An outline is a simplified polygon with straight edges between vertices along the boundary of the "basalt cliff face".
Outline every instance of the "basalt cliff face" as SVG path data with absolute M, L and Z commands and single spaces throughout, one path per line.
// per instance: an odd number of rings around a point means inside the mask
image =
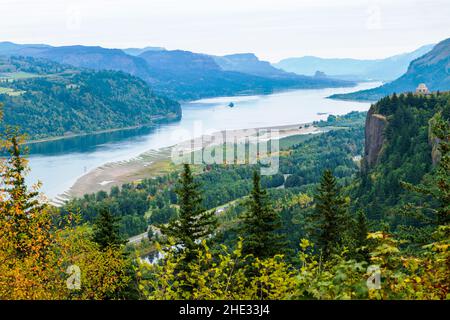
M 434 116 L 434 117 L 430 119 L 429 124 L 428 137 L 428 141 L 432 149 L 431 154 L 432 162 L 433 166 L 435 166 L 440 163 L 441 157 L 441 153 L 439 149 L 439 145 L 441 141 L 433 132 L 432 127 L 434 124 L 436 120 L 436 116 Z
M 367 170 L 371 168 L 376 164 L 380 154 L 384 141 L 384 129 L 387 123 L 386 117 L 380 114 L 375 113 L 375 109 L 373 105 L 369 110 L 367 115 L 365 129 L 365 147 L 364 162 L 363 169 Z

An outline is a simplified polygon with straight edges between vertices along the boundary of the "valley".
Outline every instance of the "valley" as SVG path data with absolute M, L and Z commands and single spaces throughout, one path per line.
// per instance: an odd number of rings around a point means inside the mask
M 450 300 L 450 22 L 450 5 L 440 0 L 415 2 L 399 0 L 364 3 L 351 0 L 271 1 L 89 0 L 71 1 L 23 0 L 0 2 L 0 282 L 0 300 L 40 300 L 45 313 L 61 305 L 66 313 L 69 299 L 76 301 L 75 315 L 89 299 L 89 306 L 102 305 L 101 313 L 142 309 L 146 315 L 162 314 L 168 318 L 192 315 L 213 317 L 253 315 L 273 319 L 290 319 L 282 311 L 301 316 L 311 300 L 312 312 L 318 317 L 336 307 L 353 305 L 323 300 L 352 300 L 369 305 L 364 309 L 389 314 L 384 306 L 404 305 L 411 300 Z M 11 304 L 13 316 L 31 309 L 22 302 Z M 445 303 L 435 301 L 432 311 Z
M 317 89 L 288 91 L 271 95 L 226 97 L 200 100 L 188 103 L 182 105 L 183 115 L 180 121 L 158 124 L 152 128 L 123 132 L 124 136 L 119 132 L 114 133 L 115 139 L 110 140 L 102 135 L 91 135 L 74 138 L 69 138 L 59 141 L 30 145 L 30 154 L 29 158 L 31 171 L 28 177 L 28 184 L 34 184 L 39 180 L 44 183 L 42 191 L 49 197 L 53 198 L 69 190 L 79 178 L 91 171 L 97 172 L 96 168 L 112 162 L 131 162 L 140 155 L 152 150 L 163 149 L 202 135 L 220 131 L 263 127 L 268 128 L 306 123 L 327 118 L 329 113 L 338 114 L 344 114 L 353 111 L 366 111 L 370 107 L 369 103 L 351 102 L 344 102 L 325 98 L 334 92 L 349 92 L 355 88 L 341 88 L 339 89 Z M 361 84 L 356 88 L 365 88 L 377 86 L 379 82 Z M 94 182 L 93 190 L 100 188 L 98 183 L 110 178 Z M 236 107 L 230 109 L 227 105 L 231 101 L 235 101 Z M 82 190 L 87 190 L 88 186 L 83 186 Z

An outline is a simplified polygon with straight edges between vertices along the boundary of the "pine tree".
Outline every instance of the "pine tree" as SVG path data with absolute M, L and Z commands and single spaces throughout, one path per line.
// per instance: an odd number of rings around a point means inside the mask
M 283 237 L 276 232 L 281 228 L 281 224 L 279 216 L 270 205 L 268 197 L 267 190 L 261 189 L 260 180 L 260 175 L 255 171 L 253 175 L 253 188 L 247 206 L 247 210 L 242 219 L 242 226 L 240 232 L 243 239 L 243 254 L 251 254 L 255 257 L 260 258 L 268 258 L 273 256 L 282 252 L 282 248 L 284 244 Z
M 312 218 L 313 232 L 318 246 L 322 251 L 324 259 L 328 259 L 332 253 L 336 252 L 344 240 L 344 236 L 346 229 L 346 204 L 345 200 L 340 194 L 336 179 L 330 170 L 325 170 L 322 177 L 315 196 L 315 209 L 311 217 Z
M 202 199 L 198 183 L 195 182 L 190 168 L 188 164 L 184 164 L 183 171 L 179 180 L 179 186 L 175 189 L 178 197 L 179 211 L 178 218 L 169 222 L 168 226 L 160 226 L 162 233 L 167 237 L 171 238 L 182 248 L 181 252 L 185 253 L 185 260 L 189 261 L 194 258 L 197 251 L 200 246 L 200 240 L 212 235 L 216 228 L 217 222 L 214 211 L 206 211 L 202 206 Z
M 135 272 L 136 262 L 130 259 L 129 252 L 126 252 L 122 245 L 126 244 L 127 240 L 123 239 L 119 230 L 119 218 L 114 216 L 106 206 L 102 206 L 99 211 L 98 216 L 93 227 L 93 235 L 92 240 L 97 243 L 101 251 L 107 253 L 114 252 L 117 260 L 116 261 L 122 265 L 121 276 L 122 277 L 127 279 L 127 284 L 119 289 L 110 291 L 105 297 L 107 299 L 138 299 L 137 277 Z
M 9 195 L 6 205 L 9 207 L 14 206 L 18 214 L 21 215 L 26 216 L 29 211 L 42 209 L 43 205 L 37 200 L 38 192 L 29 190 L 25 182 L 25 176 L 28 170 L 27 165 L 27 160 L 22 156 L 21 145 L 24 141 L 23 137 L 15 130 L 8 129 L 4 140 L 6 144 L 2 147 L 9 153 L 9 157 L 4 166 L 0 175 L 2 182 L 0 191 Z
M 11 232 L 14 236 L 16 250 L 18 254 L 24 256 L 30 253 L 32 238 L 36 230 L 32 230 L 34 221 L 40 221 L 37 217 L 47 206 L 39 202 L 37 198 L 39 194 L 38 191 L 30 191 L 25 182 L 25 176 L 28 170 L 27 161 L 22 155 L 21 146 L 23 139 L 19 134 L 17 129 L 7 128 L 4 139 L 2 139 L 1 152 L 6 150 L 9 154 L 9 158 L 1 162 L 0 175 L 1 180 L 0 187 L 0 210 L 1 218 L 8 222 L 11 227 Z M 45 228 L 38 229 L 46 232 Z
M 365 260 L 369 260 L 369 253 L 367 248 L 368 242 L 367 235 L 368 237 L 368 223 L 367 218 L 363 210 L 358 210 L 356 220 L 355 222 L 356 224 L 354 239 L 354 246 L 356 250 L 357 257 Z
M 109 210 L 105 207 L 102 207 L 96 220 L 93 229 L 93 241 L 99 245 L 101 250 L 104 250 L 109 247 L 118 247 L 127 242 L 120 236 L 119 227 L 119 219 L 113 216 Z
M 355 234 L 356 246 L 360 247 L 364 246 L 367 242 L 368 228 L 368 224 L 366 216 L 364 212 L 365 211 L 360 210 L 357 212 L 356 223 L 356 230 Z

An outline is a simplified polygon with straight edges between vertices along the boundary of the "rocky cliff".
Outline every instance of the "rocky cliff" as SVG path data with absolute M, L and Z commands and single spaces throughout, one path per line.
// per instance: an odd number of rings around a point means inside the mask
M 365 131 L 365 146 L 364 165 L 363 169 L 370 169 L 376 164 L 383 145 L 384 139 L 384 129 L 386 125 L 387 121 L 385 116 L 375 113 L 375 109 L 373 105 L 368 112 L 366 120 Z
M 432 162 L 433 166 L 437 165 L 440 162 L 441 158 L 441 153 L 439 149 L 439 145 L 441 141 L 438 137 L 436 137 L 432 130 L 432 126 L 433 126 L 436 120 L 436 114 L 434 117 L 430 119 L 429 123 L 428 140 L 428 141 L 432 148 L 431 154 Z

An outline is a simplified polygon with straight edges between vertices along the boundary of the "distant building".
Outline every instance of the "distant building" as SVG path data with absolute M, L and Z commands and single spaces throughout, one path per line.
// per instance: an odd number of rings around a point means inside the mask
M 420 83 L 416 89 L 416 94 L 428 94 L 430 93 L 427 87 L 424 83 Z

